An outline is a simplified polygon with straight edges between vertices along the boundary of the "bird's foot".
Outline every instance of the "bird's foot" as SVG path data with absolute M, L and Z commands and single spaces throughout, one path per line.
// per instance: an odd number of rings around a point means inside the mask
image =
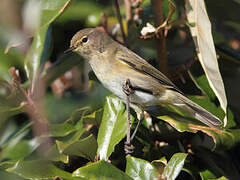
M 129 156 L 134 152 L 135 151 L 133 151 L 135 147 L 133 145 L 129 143 L 125 142 L 124 150 L 126 155 Z
M 129 96 L 134 93 L 134 91 L 131 84 L 129 79 L 127 79 L 125 83 L 122 87 L 123 92 L 128 96 Z

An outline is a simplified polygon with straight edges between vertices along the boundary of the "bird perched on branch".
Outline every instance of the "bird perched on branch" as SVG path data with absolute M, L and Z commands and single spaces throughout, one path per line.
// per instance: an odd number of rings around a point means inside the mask
M 148 107 L 162 104 L 175 106 L 191 115 L 205 124 L 211 127 L 217 127 L 223 123 L 215 116 L 209 112 L 186 97 L 184 95 L 167 77 L 142 58 L 127 48 L 115 41 L 109 36 L 96 28 L 87 28 L 82 30 L 81 30 L 74 35 L 71 41 L 70 50 L 78 53 L 88 61 L 97 77 L 104 86 L 121 99 L 125 100 L 127 91 L 129 91 L 129 98 L 130 104 L 138 107 L 142 109 Z

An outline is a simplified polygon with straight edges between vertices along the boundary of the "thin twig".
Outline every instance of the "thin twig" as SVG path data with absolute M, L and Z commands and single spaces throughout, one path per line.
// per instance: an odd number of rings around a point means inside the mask
M 129 94 L 126 94 L 126 104 L 127 118 L 127 141 L 126 142 L 129 146 L 131 143 L 130 129 L 131 123 L 130 117 L 130 113 L 129 102 L 130 104 Z
M 132 11 L 131 4 L 130 0 L 124 0 L 126 15 L 126 20 L 128 25 L 128 22 L 132 20 Z
M 125 35 L 123 27 L 122 18 L 120 12 L 120 8 L 118 2 L 118 0 L 114 0 L 117 14 L 117 17 L 119 22 L 120 28 L 122 35 L 123 40 L 125 45 L 127 46 L 126 36 Z
M 27 112 L 34 121 L 33 126 L 33 130 L 35 135 L 38 136 L 45 135 L 49 134 L 48 122 L 46 118 L 44 117 L 42 107 L 40 102 L 36 103 L 32 98 L 33 95 L 31 91 L 29 90 L 26 91 L 22 85 L 21 83 L 21 79 L 18 72 L 15 67 L 11 67 L 9 70 L 9 72 L 13 79 L 13 84 L 16 88 L 20 90 L 23 95 L 26 99 L 27 103 Z M 42 152 L 49 148 L 52 143 L 51 144 L 51 140 L 49 137 L 45 137 L 45 140 L 41 147 L 40 151 Z M 44 92 L 39 92 L 44 88 L 39 86 L 43 84 L 41 82 L 36 89 L 40 90 L 37 92 L 39 93 L 33 92 L 39 96 L 35 99 L 40 100 L 41 100 L 43 93 Z

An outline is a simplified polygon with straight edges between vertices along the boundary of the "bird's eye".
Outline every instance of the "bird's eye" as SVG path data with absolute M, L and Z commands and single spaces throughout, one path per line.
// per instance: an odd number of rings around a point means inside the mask
M 83 37 L 82 39 L 82 43 L 87 43 L 88 42 L 88 38 L 87 37 Z

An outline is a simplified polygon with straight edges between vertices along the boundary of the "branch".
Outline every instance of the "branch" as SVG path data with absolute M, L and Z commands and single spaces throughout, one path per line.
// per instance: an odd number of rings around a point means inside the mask
M 43 109 L 41 100 L 45 92 L 45 89 L 42 82 L 41 82 L 39 78 L 36 82 L 39 82 L 35 85 L 37 85 L 36 90 L 38 90 L 38 92 L 33 92 L 36 96 L 34 101 L 32 97 L 33 95 L 30 90 L 25 90 L 21 83 L 21 79 L 19 75 L 19 71 L 14 67 L 9 68 L 9 72 L 13 79 L 12 82 L 15 87 L 20 90 L 23 95 L 26 99 L 27 103 L 27 112 L 30 116 L 33 121 L 34 121 L 33 126 L 33 131 L 35 135 L 35 136 L 48 135 L 49 133 L 48 122 L 46 118 L 43 114 Z M 41 151 L 42 152 L 49 148 L 50 147 L 52 143 L 50 138 L 46 136 L 44 142 L 41 146 L 40 152 Z
M 168 74 L 168 67 L 166 53 L 166 45 L 165 38 L 163 34 L 163 30 L 160 28 L 159 27 L 158 33 L 157 44 L 157 53 L 158 55 L 157 60 L 160 71 L 166 75 Z M 163 22 L 163 11 L 162 0 L 151 0 L 152 4 L 152 7 L 155 14 L 155 24 L 158 26 L 162 24 Z
M 117 14 L 117 17 L 120 25 L 120 29 L 122 34 L 123 40 L 125 45 L 127 46 L 126 38 L 123 27 L 121 14 L 120 13 L 120 8 L 118 2 L 118 0 L 114 0 Z

